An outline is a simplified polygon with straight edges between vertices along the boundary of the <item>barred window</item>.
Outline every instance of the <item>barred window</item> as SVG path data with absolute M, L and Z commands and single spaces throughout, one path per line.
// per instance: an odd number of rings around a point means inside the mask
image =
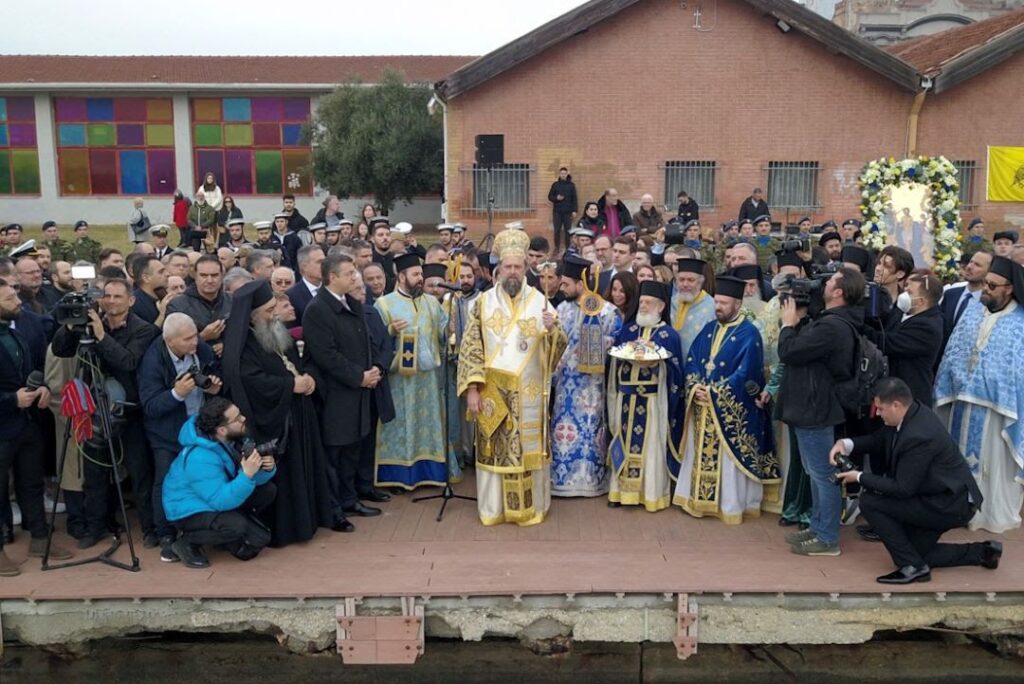
M 958 172 L 957 177 L 959 184 L 959 198 L 963 209 L 976 208 L 975 194 L 976 162 L 967 160 L 960 160 L 953 163 Z
M 767 170 L 767 201 L 770 209 L 818 208 L 818 175 L 820 168 L 818 161 L 770 161 Z
M 677 204 L 677 196 L 680 191 L 685 191 L 702 208 L 712 208 L 716 206 L 715 197 L 715 185 L 716 161 L 667 161 L 665 165 L 665 205 L 673 209 Z
M 472 186 L 473 192 L 471 209 L 487 211 L 489 197 L 493 197 L 493 209 L 499 212 L 530 210 L 530 178 L 531 168 L 529 164 L 505 163 L 506 164 L 493 164 L 489 174 L 487 168 L 474 165 L 471 171 L 473 178 Z

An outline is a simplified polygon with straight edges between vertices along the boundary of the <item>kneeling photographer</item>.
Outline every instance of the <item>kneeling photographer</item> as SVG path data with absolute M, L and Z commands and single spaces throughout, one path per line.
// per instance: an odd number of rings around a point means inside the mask
M 79 541 L 79 548 L 90 548 L 117 528 L 117 522 L 111 514 L 117 504 L 110 496 L 112 472 L 109 444 L 131 478 L 139 521 L 148 543 L 154 529 L 151 500 L 152 482 L 152 464 L 142 426 L 136 372 L 143 354 L 160 331 L 130 311 L 134 300 L 129 282 L 122 279 L 107 279 L 96 308 L 90 300 L 76 301 L 65 307 L 57 305 L 56 316 L 59 326 L 51 343 L 54 356 L 68 358 L 79 356 L 80 346 L 87 345 L 94 349 L 99 368 L 83 362 L 79 376 L 95 392 L 102 377 L 109 400 L 111 435 L 103 434 L 103 428 L 94 431 L 92 439 L 82 445 L 83 461 L 86 531 Z M 66 458 L 75 457 L 70 441 Z M 103 426 L 102 419 L 94 424 Z
M 166 516 L 181 532 L 181 536 L 170 547 L 187 568 L 208 568 L 209 562 L 202 550 L 203 545 L 223 546 L 239 560 L 252 560 L 271 540 L 270 530 L 259 521 L 257 514 L 272 503 L 276 495 L 276 487 L 271 480 L 277 471 L 273 455 L 261 451 L 272 451 L 271 445 L 256 446 L 246 435 L 246 420 L 237 405 L 222 397 L 210 397 L 196 415 L 188 419 L 178 437 L 183 449 L 171 465 L 163 486 L 163 503 Z
M 938 539 L 948 530 L 965 526 L 983 504 L 983 498 L 966 461 L 941 422 L 930 409 L 914 399 L 907 383 L 897 378 L 885 378 L 876 384 L 875 407 L 886 426 L 870 435 L 837 441 L 828 456 L 836 471 L 836 484 L 858 482 L 864 489 L 860 497 L 861 511 L 884 543 L 898 569 L 876 579 L 881 584 L 902 584 L 930 581 L 931 568 L 976 565 L 995 570 L 1002 554 L 1002 543 L 997 541 L 961 544 L 941 544 Z M 857 471 L 847 457 L 854 453 L 883 457 L 890 465 L 888 476 Z
M 776 402 L 776 417 L 794 429 L 802 464 L 811 481 L 812 509 L 809 529 L 786 536 L 794 553 L 812 556 L 835 556 L 840 554 L 839 540 L 841 493 L 833 482 L 828 456 L 835 437 L 835 428 L 845 422 L 845 413 L 837 393 L 837 385 L 854 377 L 855 341 L 863 325 L 862 299 L 865 288 L 864 277 L 855 270 L 843 267 L 820 286 L 821 280 L 789 282 L 790 288 L 796 293 L 796 285 L 807 285 L 807 289 L 820 294 L 821 302 L 799 301 L 793 294 L 783 294 L 778 350 L 780 363 L 785 365 Z M 820 307 L 824 310 L 814 318 L 807 311 Z

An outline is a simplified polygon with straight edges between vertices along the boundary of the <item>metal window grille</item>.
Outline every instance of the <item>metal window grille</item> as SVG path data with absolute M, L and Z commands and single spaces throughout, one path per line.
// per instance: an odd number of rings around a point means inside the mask
M 767 201 L 770 209 L 818 208 L 818 186 L 819 162 L 809 161 L 786 162 L 782 161 L 770 161 L 767 170 Z
M 974 201 L 975 195 L 976 162 L 968 160 L 961 160 L 952 162 L 958 172 L 957 177 L 959 184 L 959 197 L 962 208 L 974 208 L 978 204 Z
M 715 197 L 715 185 L 716 161 L 667 161 L 664 167 L 665 175 L 665 205 L 671 208 L 677 206 L 677 196 L 680 191 L 686 191 L 689 196 L 694 199 L 700 208 L 712 208 L 716 206 Z
M 472 208 L 478 210 L 487 210 L 489 197 L 493 197 L 495 211 L 501 212 L 516 211 L 526 211 L 530 209 L 530 178 L 531 168 L 529 164 L 506 163 L 492 165 L 489 174 L 487 168 L 474 165 L 471 171 L 473 179 L 472 185 L 473 191 Z

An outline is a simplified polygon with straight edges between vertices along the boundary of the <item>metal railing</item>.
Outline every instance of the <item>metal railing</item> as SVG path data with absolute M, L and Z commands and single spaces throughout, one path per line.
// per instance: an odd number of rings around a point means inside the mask
M 770 209 L 819 209 L 818 196 L 818 177 L 820 169 L 819 162 L 813 161 L 770 161 L 766 169 L 767 175 L 767 201 Z
M 967 160 L 952 161 L 958 172 L 957 177 L 959 184 L 959 198 L 961 203 L 961 207 L 965 209 L 972 209 L 977 207 L 975 189 L 977 165 L 976 162 Z
M 469 176 L 467 185 L 471 191 L 470 201 L 467 210 L 486 212 L 490 203 L 495 213 L 506 213 L 510 212 L 521 213 L 532 211 L 530 190 L 532 167 L 528 164 L 507 164 L 496 164 L 489 168 L 475 166 L 461 169 L 462 174 Z
M 680 191 L 685 191 L 697 204 L 701 208 L 712 208 L 716 206 L 715 197 L 716 161 L 667 161 L 663 167 L 665 176 L 665 205 L 671 208 L 677 207 L 677 196 Z

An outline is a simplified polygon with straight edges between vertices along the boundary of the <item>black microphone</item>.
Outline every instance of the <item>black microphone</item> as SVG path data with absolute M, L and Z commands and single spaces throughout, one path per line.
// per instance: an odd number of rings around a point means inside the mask
M 461 292 L 461 287 L 458 285 L 442 281 L 434 284 L 434 286 L 443 289 L 455 292 Z
M 752 397 L 758 397 L 761 393 L 762 390 L 758 383 L 752 380 L 748 380 L 745 384 L 745 389 L 748 394 Z
M 45 385 L 45 381 L 43 372 L 38 370 L 33 370 L 28 376 L 26 380 L 26 388 L 31 391 L 33 391 Z

